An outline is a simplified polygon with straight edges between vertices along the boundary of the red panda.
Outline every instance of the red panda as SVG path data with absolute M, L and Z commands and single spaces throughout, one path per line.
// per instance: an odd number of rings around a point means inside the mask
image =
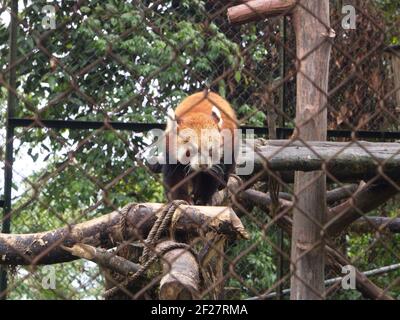
M 228 102 L 216 93 L 204 91 L 190 96 L 183 100 L 174 111 L 170 110 L 167 117 L 167 127 L 165 131 L 167 162 L 162 168 L 164 184 L 168 200 L 184 200 L 191 204 L 202 205 L 210 204 L 214 193 L 226 186 L 229 176 L 235 170 L 235 157 L 238 143 L 236 135 L 237 123 L 236 114 Z

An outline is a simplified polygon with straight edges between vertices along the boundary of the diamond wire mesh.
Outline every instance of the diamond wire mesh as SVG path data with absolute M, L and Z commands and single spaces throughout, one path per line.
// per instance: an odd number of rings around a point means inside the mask
M 164 122 L 167 107 L 174 107 L 185 96 L 206 87 L 224 96 L 236 109 L 240 125 L 267 126 L 267 114 L 275 112 L 286 127 L 295 127 L 297 57 L 295 51 L 295 36 L 287 17 L 288 29 L 284 38 L 281 31 L 282 16 L 240 26 L 228 24 L 225 10 L 234 3 L 227 1 L 108 1 L 66 1 L 54 3 L 56 29 L 44 30 L 42 8 L 48 3 L 39 1 L 29 2 L 20 7 L 18 18 L 18 57 L 14 64 L 7 63 L 7 28 L 1 27 L 1 106 L 5 109 L 5 97 L 8 91 L 18 97 L 17 117 L 34 119 L 33 125 L 17 129 L 13 142 L 15 146 L 14 183 L 12 216 L 12 233 L 34 233 L 74 225 L 114 211 L 119 212 L 126 203 L 166 202 L 162 178 L 145 165 L 143 153 L 151 139 L 144 134 L 115 130 L 109 122 Z M 330 71 L 330 88 L 328 108 L 329 129 L 364 130 L 398 130 L 398 103 L 391 61 L 398 53 L 384 50 L 387 43 L 397 38 L 398 20 L 382 15 L 386 7 L 380 7 L 371 1 L 353 1 L 357 14 L 357 30 L 345 30 L 340 26 L 343 18 L 341 1 L 331 1 L 331 24 L 337 35 L 333 44 Z M 289 287 L 293 264 L 290 258 L 290 233 L 284 236 L 283 247 L 277 243 L 280 228 L 286 231 L 291 211 L 296 205 L 293 186 L 285 177 L 268 168 L 262 168 L 243 184 L 231 203 L 251 236 L 249 240 L 229 241 L 223 249 L 214 248 L 223 261 L 222 272 L 214 276 L 214 282 L 201 286 L 199 298 L 244 298 L 267 296 L 277 290 L 279 286 Z M 10 268 L 7 293 L 12 299 L 25 298 L 97 299 L 102 297 L 105 284 L 117 285 L 120 280 L 106 279 L 95 263 L 81 260 L 54 265 L 57 287 L 50 291 L 43 287 L 43 280 L 52 269 L 35 264 L 61 244 L 57 241 L 38 256 L 31 256 L 28 251 L 17 253 L 29 262 L 28 266 Z M 363 219 L 336 237 L 323 239 L 359 270 L 368 270 L 398 263 L 398 235 Z M 339 209 L 345 204 L 362 216 L 386 217 L 385 226 L 398 223 L 398 207 L 395 200 L 391 200 L 371 213 L 357 207 L 355 186 L 330 203 L 330 212 L 338 213 L 324 225 L 317 226 L 323 232 L 348 212 Z M 162 274 L 150 270 L 147 276 L 122 292 L 129 298 L 155 298 Z M 99 121 L 104 122 L 101 128 L 89 130 L 60 130 L 46 127 L 43 121 L 48 119 Z M 268 175 L 277 178 L 285 202 L 277 216 L 268 216 Z M 400 191 L 396 178 L 383 173 L 383 163 L 376 159 L 377 174 L 366 178 L 367 187 L 381 186 Z M 398 298 L 399 271 L 395 271 L 372 279 L 387 294 Z M 352 146 L 357 146 L 372 158 L 375 154 L 355 137 L 345 142 L 336 154 L 322 161 L 327 165 Z M 327 288 L 327 298 L 363 298 L 359 292 L 343 290 L 338 282 Z M 121 250 L 128 249 L 135 263 L 146 237 L 140 236 L 124 240 Z M 345 181 L 326 169 L 330 189 L 341 190 L 348 187 Z M 8 85 L 7 74 L 11 68 L 17 69 L 18 81 L 16 90 Z M 258 192 L 259 202 L 247 203 L 239 192 Z M 326 277 L 338 276 L 335 261 L 327 260 Z M 281 74 L 280 52 L 284 47 L 286 52 L 285 75 Z M 191 244 L 197 251 L 207 239 L 202 234 Z M 283 258 L 284 273 L 278 278 L 278 256 Z M 310 143 L 300 141 L 317 157 L 321 157 Z M 4 1 L 1 11 L 9 13 L 9 1 Z M 284 85 L 286 93 L 282 102 L 279 95 Z M 2 151 L 5 147 L 5 135 L 2 131 Z M 288 147 L 283 145 L 277 154 Z M 264 157 L 257 149 L 257 155 Z

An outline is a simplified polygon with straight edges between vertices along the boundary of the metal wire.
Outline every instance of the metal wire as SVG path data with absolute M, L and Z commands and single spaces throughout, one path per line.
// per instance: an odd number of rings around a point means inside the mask
M 176 247 L 206 250 L 207 264 L 201 265 L 198 297 L 215 299 L 284 298 L 297 262 L 289 252 L 293 223 L 292 211 L 299 212 L 298 198 L 316 181 L 311 181 L 295 191 L 293 169 L 285 171 L 281 154 L 297 148 L 299 162 L 294 158 L 287 160 L 302 166 L 298 171 L 307 171 L 312 164 L 322 162 L 319 168 L 327 178 L 329 191 L 336 197 L 328 203 L 327 222 L 317 222 L 309 212 L 301 212 L 323 236 L 321 240 L 303 249 L 305 256 L 323 244 L 328 257 L 325 266 L 328 287 L 322 293 L 308 284 L 309 279 L 300 279 L 309 290 L 322 298 L 398 298 L 400 273 L 397 269 L 365 284 L 359 270 L 380 269 L 380 265 L 391 265 L 399 261 L 397 228 L 389 227 L 400 225 L 399 206 L 396 197 L 400 189 L 396 168 L 400 151 L 399 97 L 398 52 L 399 24 L 395 13 L 389 16 L 373 1 L 352 1 L 357 15 L 357 29 L 343 29 L 343 1 L 331 1 L 331 26 L 337 34 L 332 44 L 328 93 L 314 83 L 315 92 L 325 95 L 329 102 L 316 116 L 327 112 L 329 147 L 299 138 L 300 125 L 296 122 L 296 76 L 304 74 L 298 65 L 307 58 L 296 55 L 296 37 L 289 11 L 267 18 L 258 12 L 254 22 L 238 26 L 228 22 L 227 11 L 238 1 L 69 1 L 50 4 L 44 1 L 22 4 L 12 0 L 0 8 L 10 16 L 9 30 L 0 26 L 0 39 L 10 39 L 0 44 L 0 113 L 6 115 L 5 131 L 1 131 L 0 159 L 4 164 L 4 196 L 0 202 L 3 211 L 0 260 L 8 260 L 8 254 L 14 254 L 27 265 L 15 269 L 0 265 L 0 297 L 13 299 L 32 298 L 102 298 L 105 291 L 113 288 L 118 297 L 154 299 L 166 271 L 155 263 L 147 274 L 125 288 L 119 288 L 129 280 L 120 275 L 107 277 L 101 268 L 85 260 L 72 261 L 72 256 L 63 256 L 64 262 L 55 266 L 56 289 L 49 290 L 44 284 L 47 267 L 41 265 L 42 258 L 60 254 L 60 245 L 72 244 L 77 239 L 95 246 L 104 246 L 127 259 L 139 264 L 142 252 L 156 254 L 155 243 L 145 241 L 157 215 L 148 208 L 127 222 L 127 236 L 115 238 L 111 214 L 107 231 L 80 237 L 76 225 L 120 210 L 128 203 L 168 203 L 163 178 L 148 168 L 144 155 L 153 138 L 146 133 L 154 129 L 165 130 L 166 110 L 175 107 L 187 95 L 207 89 L 220 94 L 232 105 L 238 116 L 237 124 L 243 131 L 253 130 L 256 140 L 255 147 L 246 141 L 256 160 L 255 172 L 222 186 L 219 205 L 226 205 L 237 214 L 249 234 L 249 240 L 231 239 L 229 225 L 218 230 L 211 221 L 187 221 L 188 230 L 163 230 L 161 241 L 176 236 L 183 244 Z M 39 237 L 21 249 L 18 244 L 3 244 L 4 234 L 28 234 L 53 230 L 61 237 L 53 241 Z M 354 267 L 358 275 L 357 290 L 350 291 L 341 287 L 337 277 L 345 263 Z M 343 156 L 355 149 L 362 158 L 352 177 L 346 170 L 349 159 Z M 175 190 L 189 182 L 197 173 L 192 172 L 181 178 Z M 276 115 L 276 132 L 269 132 L 268 114 Z M 226 207 L 215 207 L 215 217 L 226 217 Z M 274 199 L 279 202 L 279 211 L 272 214 L 269 209 Z M 299 0 L 297 5 L 321 23 L 321 17 L 315 17 Z M 281 193 L 273 193 L 269 188 L 273 179 Z M 266 142 L 267 138 L 285 140 L 281 142 Z M 217 105 L 206 93 L 203 99 Z M 330 235 L 339 224 L 343 230 Z M 320 49 L 320 43 L 307 56 Z M 161 261 L 165 263 L 165 256 L 158 254 Z M 251 8 L 249 1 L 241 1 Z

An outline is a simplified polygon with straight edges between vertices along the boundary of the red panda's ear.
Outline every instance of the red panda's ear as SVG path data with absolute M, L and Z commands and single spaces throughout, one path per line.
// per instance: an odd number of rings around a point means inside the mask
M 167 122 L 166 127 L 166 131 L 171 131 L 175 130 L 177 126 L 177 122 L 175 113 L 173 109 L 168 109 L 167 113 L 166 122 Z
M 212 116 L 213 118 L 217 124 L 219 129 L 223 128 L 222 127 L 223 121 L 221 113 L 219 109 L 215 106 L 213 106 L 212 111 Z

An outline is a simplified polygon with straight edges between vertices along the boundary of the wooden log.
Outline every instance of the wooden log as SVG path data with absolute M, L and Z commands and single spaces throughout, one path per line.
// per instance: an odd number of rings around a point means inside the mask
M 328 216 L 328 223 L 325 225 L 326 231 L 331 236 L 336 235 L 366 214 L 382 205 L 395 196 L 400 193 L 400 188 L 387 181 L 377 181 L 368 183 L 351 197 L 352 198 L 345 202 L 330 210 Z
M 347 185 L 327 192 L 327 204 L 330 205 L 335 203 L 349 198 L 357 191 L 358 187 L 358 185 L 354 184 L 350 185 Z
M 213 204 L 217 206 L 225 204 L 229 201 L 235 203 L 239 202 L 243 208 L 247 210 L 246 205 L 246 194 L 255 191 L 249 188 L 251 186 L 247 185 L 244 189 L 244 183 L 237 175 L 231 175 L 226 188 L 213 195 Z M 327 204 L 334 204 L 337 202 L 353 197 L 360 187 L 355 184 L 348 185 L 328 191 L 326 196 L 327 200 Z M 392 193 L 389 198 L 380 197 L 380 193 L 373 194 L 371 189 L 368 194 L 364 193 L 364 197 L 361 197 L 357 200 L 363 203 L 367 200 L 370 204 L 369 206 L 370 211 L 374 210 L 392 197 Z M 281 202 L 281 206 L 286 207 L 292 207 L 293 194 L 280 192 L 279 197 Z M 262 198 L 258 204 L 268 208 L 271 204 L 271 198 L 269 193 L 263 193 L 256 191 L 259 194 L 263 194 Z M 383 185 L 375 185 L 375 188 L 380 188 L 387 184 L 382 181 Z M 337 217 L 337 212 L 329 215 L 331 217 Z M 329 210 L 335 211 L 336 207 Z
M 335 181 L 346 182 L 353 182 L 375 178 L 379 174 L 383 173 L 392 179 L 400 178 L 400 143 L 376 143 L 360 141 L 356 143 L 350 142 L 328 142 L 308 141 L 305 143 L 298 141 L 281 140 L 277 141 L 270 141 L 259 139 L 256 142 L 256 150 L 255 154 L 247 153 L 244 156 L 246 161 L 254 161 L 255 169 L 253 175 L 268 169 L 286 173 L 281 176 L 286 181 L 291 182 L 293 171 L 298 171 L 309 172 L 321 170 L 325 170 L 330 178 Z
M 242 1 L 246 3 L 228 8 L 227 14 L 229 22 L 233 24 L 241 24 L 266 18 L 280 15 L 287 14 L 294 8 L 296 4 L 296 0 L 253 0 L 249 1 Z
M 199 298 L 199 285 L 200 279 L 199 272 L 200 272 L 198 263 L 196 257 L 189 251 L 185 249 L 176 249 L 166 252 L 161 259 L 163 268 L 163 276 L 160 282 L 160 289 L 159 296 L 161 300 L 193 300 Z M 156 246 L 156 250 L 160 251 L 169 246 L 170 246 L 176 243 L 172 241 L 164 241 Z
M 329 12 L 329 0 L 299 0 L 293 15 L 293 24 L 296 36 L 296 53 L 298 60 L 296 106 L 296 128 L 294 136 L 300 138 L 304 141 L 327 141 L 327 104 L 329 69 L 331 42 L 326 40 L 331 34 Z M 326 202 L 326 176 L 324 172 L 314 172 L 310 173 L 296 172 L 295 177 L 294 191 L 296 200 L 294 204 L 291 255 L 292 262 L 291 295 L 291 300 L 309 300 L 324 299 L 325 291 L 324 282 L 325 278 L 324 243 L 322 228 L 326 220 L 327 211 Z
M 351 232 L 360 233 L 365 233 L 386 232 L 393 233 L 397 234 L 400 233 L 400 218 L 376 217 L 365 217 L 361 218 L 351 225 L 350 230 Z
M 357 223 L 353 230 L 367 230 L 364 232 L 371 232 L 381 227 L 383 231 L 395 233 L 400 233 L 400 224 L 397 219 L 391 220 L 388 218 L 369 218 L 368 224 L 363 216 L 379 207 L 400 193 L 400 189 L 388 182 L 381 179 L 363 183 L 359 186 L 355 185 L 350 185 L 335 189 L 327 192 L 327 204 L 333 204 L 344 199 L 349 200 L 329 209 L 327 224 L 324 226 L 326 234 L 332 237 L 351 227 L 353 222 Z M 233 199 L 233 203 L 240 203 L 240 207 L 250 211 L 252 204 L 260 205 L 264 210 L 268 209 L 271 204 L 271 198 L 269 194 L 250 189 L 243 190 L 243 183 L 238 176 L 233 176 L 229 179 L 227 188 L 217 192 L 214 196 L 215 204 L 219 205 L 228 201 L 228 199 Z M 280 197 L 281 207 L 289 213 L 293 205 L 292 201 L 293 197 L 289 194 L 285 194 Z M 395 185 L 398 182 L 394 181 Z
M 124 240 L 121 234 L 121 214 L 119 210 L 86 222 L 50 231 L 32 234 L 0 234 L 0 264 L 12 265 L 51 264 L 71 261 L 77 259 L 59 245 L 70 247 L 77 243 L 84 243 L 95 247 L 112 248 L 119 242 Z M 174 219 L 174 231 L 179 232 L 184 231 L 188 237 L 196 237 L 202 232 L 215 231 L 226 235 L 231 238 L 249 238 L 243 225 L 232 209 L 225 207 L 180 206 L 177 214 Z M 131 240 L 145 239 L 152 226 L 163 208 L 165 204 L 148 203 L 135 206 L 128 212 L 126 217 L 127 225 L 125 236 Z

